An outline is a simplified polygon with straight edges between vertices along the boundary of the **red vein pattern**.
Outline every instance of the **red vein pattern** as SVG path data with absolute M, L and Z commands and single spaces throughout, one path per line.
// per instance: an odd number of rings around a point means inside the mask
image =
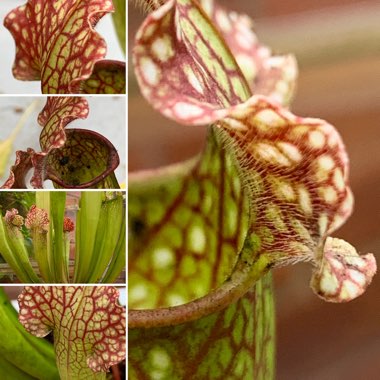
M 209 28 L 210 23 L 197 5 L 190 0 L 178 0 L 167 3 L 149 16 L 138 32 L 134 51 L 137 76 L 143 93 L 150 103 L 163 114 L 183 124 L 192 125 L 214 123 L 228 133 L 231 138 L 226 138 L 226 145 L 230 144 L 236 153 L 241 170 L 251 194 L 251 237 L 261 254 L 265 254 L 277 265 L 305 260 L 312 261 L 318 272 L 323 262 L 325 241 L 328 235 L 341 226 L 351 213 L 353 204 L 352 195 L 348 185 L 348 158 L 339 134 L 331 125 L 319 119 L 303 118 L 294 115 L 282 108 L 277 101 L 260 95 L 255 95 L 245 102 L 244 92 L 229 93 L 230 86 L 240 88 L 226 78 L 229 52 L 219 46 L 226 47 L 216 31 Z M 357 265 L 354 270 L 362 275 L 361 288 L 336 299 L 349 300 L 359 295 L 370 283 L 376 266 L 373 256 L 363 256 L 370 264 Z M 249 23 L 241 19 L 240 33 L 231 28 L 228 39 L 234 47 L 244 37 L 252 44 L 247 44 L 245 54 L 253 53 L 257 48 Z M 207 10 L 225 32 L 236 15 L 229 16 L 218 8 Z M 275 90 L 278 84 L 283 89 L 283 80 L 273 86 L 264 83 L 268 63 L 264 60 L 256 82 Z M 214 69 L 215 80 L 222 90 L 218 92 L 209 80 L 210 68 Z M 292 85 L 287 85 L 286 90 L 277 100 L 285 101 L 291 92 Z M 334 300 L 328 294 L 328 287 L 322 286 L 326 291 L 326 300 Z M 205 1 L 205 8 L 212 6 L 213 2 Z M 324 296 L 323 292 L 314 287 L 318 295 Z M 207 43 L 202 40 L 208 30 Z M 238 77 L 242 73 L 237 69 L 235 73 Z M 176 87 L 172 84 L 177 81 L 181 84 Z M 181 41 L 188 40 L 189 47 Z M 161 54 L 156 53 L 161 46 Z M 350 250 L 345 255 L 352 255 Z M 199 107 L 196 102 L 202 103 Z
M 245 103 L 234 108 L 228 117 L 217 124 L 227 131 L 232 138 L 240 166 L 247 180 L 247 184 L 251 191 L 251 213 L 255 216 L 252 220 L 251 228 L 260 238 L 263 252 L 279 253 L 278 259 L 291 260 L 294 255 L 311 254 L 325 237 L 343 224 L 352 211 L 352 195 L 348 186 L 348 158 L 340 136 L 333 126 L 322 120 L 298 117 L 263 97 L 255 96 Z
M 32 148 L 28 148 L 27 151 L 16 151 L 16 159 L 14 165 L 11 166 L 9 176 L 5 183 L 0 187 L 2 189 L 19 188 L 19 189 L 23 188 L 27 188 L 26 180 L 26 175 L 33 167 L 31 158 L 35 152 Z
M 32 205 L 29 211 L 25 220 L 25 224 L 26 228 L 31 229 L 37 229 L 44 232 L 48 231 L 49 227 L 49 219 L 47 211 L 43 209 L 39 208 L 35 205 Z
M 81 93 L 86 94 L 126 94 L 126 68 L 124 62 L 106 60 L 102 60 L 95 64 L 93 72 L 89 78 L 82 83 Z
M 128 335 L 129 347 L 129 380 L 136 380 L 157 378 L 170 379 L 181 379 L 218 380 L 229 379 L 234 380 L 249 379 L 266 380 L 274 378 L 274 365 L 273 361 L 274 343 L 273 337 L 274 331 L 274 323 L 273 300 L 271 296 L 271 276 L 267 276 L 256 284 L 254 288 L 237 301 L 218 313 L 212 314 L 198 320 L 178 325 L 147 329 L 129 329 Z
M 82 97 L 48 97 L 45 105 L 38 117 L 38 122 L 42 127 L 43 129 L 40 136 L 40 141 L 41 149 L 45 152 L 60 148 L 65 144 L 66 138 L 65 127 L 74 120 L 87 118 L 89 111 L 87 100 Z
M 206 124 L 219 113 L 221 109 L 232 104 L 237 104 L 249 97 L 249 88 L 233 56 L 211 23 L 207 16 L 195 1 L 191 0 L 170 1 L 146 18 L 136 37 L 136 42 L 133 56 L 137 78 L 143 93 L 155 108 L 167 116 L 182 122 L 188 116 L 191 124 Z M 213 50 L 210 45 L 212 41 L 220 50 Z
M 248 18 L 224 12 L 211 1 L 202 1 L 203 6 L 224 35 L 242 64 L 249 59 L 249 81 L 256 94 L 249 99 L 250 90 L 225 43 L 197 2 L 190 0 L 171 0 L 149 15 L 137 34 L 134 55 L 137 77 L 143 94 L 153 106 L 163 114 L 185 125 L 212 124 L 204 154 L 191 162 L 139 175 L 130 184 L 129 200 L 130 232 L 129 299 L 130 379 L 164 378 L 203 379 L 273 379 L 273 311 L 266 273 L 271 267 L 301 261 L 311 261 L 314 266 L 311 285 L 317 295 L 330 302 L 346 302 L 362 294 L 371 281 L 377 267 L 373 254 L 359 256 L 354 248 L 344 241 L 327 237 L 345 222 L 352 210 L 353 200 L 348 183 L 348 159 L 342 140 L 335 128 L 323 120 L 297 117 L 280 105 L 289 101 L 293 92 L 296 67 L 292 57 L 270 57 L 270 52 L 257 43 Z M 228 234 L 228 224 L 234 225 L 233 234 Z
M 169 1 L 147 18 L 137 33 L 133 55 L 136 74 L 143 94 L 155 108 L 165 115 L 183 124 L 207 124 L 226 116 L 225 108 L 246 100 L 252 91 L 256 94 L 265 95 L 282 104 L 288 104 L 293 96 L 297 74 L 297 65 L 293 56 L 271 56 L 270 49 L 259 43 L 252 29 L 252 22 L 248 17 L 239 15 L 234 12 L 228 12 L 209 0 L 201 1 L 202 9 L 197 3 L 190 0 Z
M 272 56 L 270 48 L 259 42 L 253 28 L 253 21 L 246 15 L 241 15 L 235 12 L 226 10 L 225 8 L 219 5 L 213 0 L 201 0 L 200 3 L 207 14 L 221 33 L 242 71 L 250 87 L 252 93 L 268 96 L 271 99 L 286 105 L 290 103 L 294 94 L 297 77 L 297 63 L 293 55 L 278 55 Z
M 115 189 L 115 179 L 113 173 L 119 163 L 119 159 L 116 149 L 105 137 L 95 132 L 79 129 L 66 129 L 67 125 L 77 119 L 85 119 L 88 115 L 89 110 L 87 101 L 82 97 L 48 97 L 45 106 L 39 115 L 38 122 L 43 128 L 40 137 L 41 153 L 28 148 L 27 152 L 17 151 L 16 156 L 16 163 L 12 166 L 10 176 L 1 188 L 26 188 L 25 177 L 29 170 L 33 168 L 33 175 L 31 179 L 31 185 L 35 188 L 42 188 L 44 180 L 51 179 L 59 186 L 69 188 L 101 187 L 108 184 Z M 111 182 L 108 176 L 112 176 Z
M 26 80 L 41 80 L 42 93 L 79 93 L 80 83 L 91 75 L 95 63 L 105 57 L 106 51 L 106 43 L 93 29 L 99 19 L 115 9 L 111 0 L 62 0 L 53 2 L 42 0 L 29 0 L 26 4 L 11 11 L 4 20 L 4 24 L 10 31 L 16 42 L 16 56 L 13 68 L 13 74 L 17 79 Z
M 361 295 L 370 283 L 376 271 L 376 263 L 373 254 L 359 256 L 354 248 L 347 243 L 339 243 L 339 239 L 333 238 L 333 244 L 326 242 L 327 237 L 344 223 L 351 213 L 353 206 L 353 198 L 348 182 L 348 157 L 340 136 L 333 126 L 322 120 L 298 117 L 262 96 L 254 96 L 245 103 L 231 108 L 229 116 L 216 124 L 227 131 L 234 141 L 229 140 L 235 149 L 239 164 L 251 193 L 251 238 L 259 248 L 260 254 L 267 255 L 276 266 L 301 261 L 311 261 L 315 267 L 313 271 L 312 288 L 320 297 L 332 302 L 346 302 Z M 340 271 L 331 270 L 338 265 Z
M 29 332 L 38 337 L 45 337 L 50 331 L 54 331 L 54 342 L 60 376 L 65 379 L 91 379 L 96 378 L 94 372 L 107 372 L 109 367 L 125 359 L 125 309 L 118 304 L 119 291 L 115 288 L 103 286 L 92 287 L 74 286 L 35 286 L 33 287 L 25 287 L 18 299 L 20 307 L 19 320 Z
M 51 151 L 46 158 L 46 179 L 51 179 L 56 185 L 56 187 L 68 188 L 72 187 L 79 188 L 119 188 L 113 172 L 119 164 L 119 157 L 115 148 L 110 141 L 103 136 L 95 132 L 82 129 L 68 129 L 66 132 L 66 140 L 65 144 L 62 148 Z
M 172 178 L 164 173 L 156 173 L 154 178 L 158 181 L 158 185 L 151 184 L 149 191 L 133 191 L 133 181 L 130 181 L 129 200 L 129 209 L 130 243 L 128 252 L 129 258 L 129 306 L 136 309 L 165 307 L 181 304 L 205 295 L 222 284 L 228 277 L 237 259 L 247 233 L 248 225 L 248 206 L 246 200 L 246 195 L 233 160 L 220 143 L 220 138 L 210 129 L 209 143 L 201 158 L 190 169 L 179 168 L 180 174 Z M 139 298 L 138 293 L 149 294 L 149 296 Z

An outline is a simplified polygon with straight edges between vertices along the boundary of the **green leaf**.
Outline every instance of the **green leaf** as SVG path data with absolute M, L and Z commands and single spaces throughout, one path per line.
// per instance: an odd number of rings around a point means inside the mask
M 115 11 L 112 16 L 113 16 L 113 20 L 116 32 L 119 40 L 120 46 L 124 52 L 125 54 L 126 52 L 126 0 L 114 0 L 115 10 Z
M 112 287 L 54 286 L 55 287 L 39 286 L 37 287 L 25 287 L 19 298 L 20 312 L 19 319 L 27 331 L 38 337 L 44 337 L 52 330 L 54 334 L 54 343 L 58 368 L 61 379 L 66 380 L 93 379 L 105 379 L 110 366 L 116 364 L 125 358 L 125 309 L 118 304 L 118 290 Z
M 45 340 L 40 340 L 28 334 L 18 320 L 17 313 L 9 301 L 3 289 L 4 288 L 0 288 L 0 373 L 2 378 L 6 379 L 16 375 L 21 377 L 13 377 L 13 379 L 34 379 L 59 380 L 58 371 L 55 362 L 53 346 Z
M 108 193 L 101 207 L 100 215 L 95 240 L 90 267 L 89 271 L 90 275 L 88 279 L 88 283 L 95 283 L 100 281 L 104 274 L 108 266 L 117 255 L 121 255 L 125 257 L 125 250 L 118 250 L 118 244 L 125 234 L 125 211 L 122 194 L 112 194 Z
M 58 191 L 38 191 L 35 196 L 35 203 L 30 207 L 25 220 L 25 228 L 23 224 L 23 218 L 16 209 L 8 210 L 5 215 L 0 221 L 0 252 L 21 281 L 28 282 L 68 283 L 73 281 L 78 283 L 89 283 L 109 281 L 115 281 L 125 267 L 125 232 L 126 222 L 124 198 L 125 194 L 118 192 L 85 192 L 81 193 L 76 223 L 77 223 L 75 244 L 75 265 L 74 278 L 69 274 L 70 234 L 74 229 L 74 224 L 71 219 L 65 216 L 66 202 L 66 192 Z M 37 262 L 41 278 L 36 275 L 30 263 L 27 245 L 32 246 L 31 253 Z
M 118 242 L 116 247 L 115 252 L 104 276 L 102 279 L 102 283 L 114 283 L 120 275 L 126 265 L 126 254 L 125 256 L 126 248 L 126 238 L 125 234 L 126 226 L 126 220 L 124 216 L 120 229 L 120 234 Z
M 3 357 L 1 355 L 0 357 L 0 375 L 3 380 L 12 380 L 16 379 L 21 380 L 35 380 L 36 378 L 30 375 L 23 371 L 18 367 L 14 365 Z
M 52 282 L 57 283 L 69 283 L 69 273 L 67 251 L 66 253 L 65 244 L 66 238 L 64 235 L 64 221 L 66 198 L 66 192 L 59 191 L 61 192 L 49 192 L 50 200 L 52 207 L 50 207 L 50 227 L 52 230 L 52 251 L 51 249 L 52 256 L 50 261 L 52 264 Z
M 94 253 L 94 249 L 98 226 L 101 215 L 102 204 L 104 200 L 105 196 L 104 192 L 82 192 L 79 206 L 79 210 L 77 214 L 76 239 L 75 255 L 76 259 L 75 263 L 74 282 L 79 283 L 86 283 L 88 279 L 91 275 L 90 271 Z
M 236 262 L 248 229 L 248 204 L 244 195 L 245 191 L 233 160 L 222 147 L 220 135 L 210 129 L 209 142 L 203 155 L 194 161 L 154 172 L 144 177 L 130 178 L 129 187 L 128 223 L 129 227 L 129 305 L 133 308 L 154 308 L 166 305 L 171 306 L 202 297 L 225 281 Z M 149 295 L 140 300 L 133 297 L 133 293 L 144 288 L 144 293 Z
M 105 282 L 103 277 L 113 281 L 119 276 L 125 264 L 125 209 L 122 193 L 85 192 L 81 194 L 80 207 L 77 217 L 76 238 L 76 256 L 74 278 L 74 282 L 83 283 Z

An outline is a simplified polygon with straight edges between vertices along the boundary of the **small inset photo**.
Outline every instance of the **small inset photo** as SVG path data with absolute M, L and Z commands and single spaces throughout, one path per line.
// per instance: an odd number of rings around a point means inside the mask
M 84 189 L 92 188 L 117 189 L 124 186 L 126 177 L 126 106 L 124 97 L 83 97 L 73 96 L 51 97 L 0 97 L 0 117 L 2 124 L 0 131 L 0 189 L 53 188 Z
M 125 287 L 101 286 L 42 286 L 10 287 L 0 287 L 0 336 L 1 344 L 0 367 L 0 378 L 13 380 L 30 379 L 52 380 L 67 379 L 75 380 L 86 379 L 126 380 L 126 338 Z
M 126 231 L 125 192 L 117 191 L 85 191 L 79 192 L 53 191 L 25 192 L 1 191 L 0 196 L 0 283 L 78 283 L 82 284 L 109 283 L 125 284 Z
M 37 0 L 2 0 L 0 4 L 0 40 L 2 56 L 0 63 L 0 93 L 17 94 L 102 94 L 126 94 L 126 66 L 125 62 L 126 30 L 126 0 L 55 1 Z

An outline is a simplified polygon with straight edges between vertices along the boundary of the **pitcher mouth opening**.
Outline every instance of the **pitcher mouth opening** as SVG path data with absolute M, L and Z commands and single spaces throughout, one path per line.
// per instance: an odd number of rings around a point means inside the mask
M 66 129 L 67 140 L 66 144 L 62 148 L 54 150 L 48 154 L 47 162 L 54 165 L 48 165 L 49 170 L 46 173 L 46 179 L 50 179 L 60 187 L 65 188 L 69 188 L 82 189 L 92 187 L 102 181 L 116 169 L 120 162 L 119 156 L 115 147 L 110 141 L 100 134 L 96 132 L 84 129 L 74 129 Z M 71 151 L 77 149 L 72 143 L 72 136 L 80 137 L 80 144 L 91 144 L 93 152 L 84 152 L 80 158 L 75 160 L 75 165 L 68 163 L 68 157 L 72 156 Z M 95 164 L 91 162 L 95 156 L 92 157 L 88 156 L 95 153 L 100 153 L 104 161 L 99 168 L 99 159 L 96 155 L 96 160 Z M 82 177 L 88 179 L 83 182 Z

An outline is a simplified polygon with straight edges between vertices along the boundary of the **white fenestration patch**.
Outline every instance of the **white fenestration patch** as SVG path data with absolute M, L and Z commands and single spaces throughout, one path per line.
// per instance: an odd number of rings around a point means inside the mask
M 343 191 L 346 185 L 344 179 L 343 174 L 341 169 L 337 167 L 334 171 L 333 178 L 333 182 L 338 191 Z
M 174 51 L 173 49 L 171 40 L 169 36 L 165 35 L 165 36 L 158 38 L 153 42 L 151 47 L 152 51 L 152 52 L 160 61 L 165 62 L 167 61 L 174 56 Z
M 344 266 L 340 261 L 333 257 L 330 258 L 330 263 L 332 266 L 333 267 L 337 270 L 343 270 L 344 268 Z
M 293 201 L 295 198 L 295 193 L 290 183 L 284 182 L 279 182 L 278 185 L 278 193 L 282 196 L 280 197 L 288 201 Z
M 310 133 L 308 137 L 309 137 L 309 143 L 312 148 L 318 149 L 323 148 L 326 143 L 326 139 L 324 135 L 321 131 L 316 130 L 311 132 Z
M 280 69 L 284 66 L 285 58 L 284 56 L 271 56 L 267 63 L 270 68 L 276 68 Z
M 308 216 L 312 214 L 312 205 L 310 195 L 308 191 L 305 187 L 299 185 L 298 190 L 299 204 L 301 208 L 302 211 Z
M 318 158 L 316 162 L 316 172 L 315 174 L 317 181 L 322 182 L 322 181 L 326 181 L 329 177 L 330 173 L 334 167 L 335 163 L 332 157 L 326 154 Z
M 148 355 L 148 359 L 151 369 L 149 375 L 152 380 L 163 380 L 169 377 L 172 368 L 170 355 L 167 352 L 167 351 L 160 347 L 155 347 L 149 351 Z
M 327 171 L 333 169 L 333 168 L 335 165 L 334 160 L 328 155 L 322 155 L 318 160 L 318 164 L 321 169 Z
M 140 61 L 140 71 L 143 78 L 149 85 L 154 86 L 158 84 L 160 80 L 161 74 L 161 72 L 159 68 L 151 59 L 147 57 L 143 57 Z
M 202 254 L 205 252 L 206 242 L 206 236 L 204 231 L 200 226 L 196 226 L 192 225 L 194 226 L 190 226 L 188 233 L 189 248 L 195 253 L 198 254 Z
M 322 199 L 328 204 L 333 204 L 337 201 L 338 197 L 335 189 L 331 186 L 326 186 L 318 189 L 319 194 Z
M 247 50 L 252 49 L 253 47 L 257 42 L 257 38 L 247 26 L 243 23 L 239 23 L 235 25 L 237 30 L 235 36 L 237 42 L 240 47 L 241 48 Z
M 154 268 L 159 269 L 166 268 L 174 263 L 175 259 L 175 256 L 173 251 L 168 248 L 164 247 L 160 248 L 156 248 L 152 253 L 152 264 Z
M 340 297 L 343 301 L 347 301 L 351 300 L 355 298 L 359 295 L 361 294 L 359 286 L 349 280 L 345 280 L 347 281 L 343 281 L 342 287 L 340 293 Z
M 151 349 L 148 355 L 151 366 L 158 369 L 158 368 L 163 370 L 165 369 L 169 369 L 171 363 L 171 359 L 168 353 L 163 348 L 159 347 L 154 347 L 156 348 Z
M 134 302 L 142 301 L 148 297 L 148 291 L 147 287 L 143 284 L 137 284 L 130 287 L 128 292 L 129 294 L 128 296 L 130 300 L 131 300 Z
M 348 269 L 347 272 L 350 278 L 359 286 L 364 286 L 366 282 L 366 278 L 365 278 L 364 274 L 356 270 L 352 269 Z
M 327 296 L 330 295 L 335 295 L 338 290 L 339 286 L 339 283 L 337 278 L 329 271 L 324 271 L 321 278 L 320 283 L 320 291 Z
M 355 248 L 351 245 L 343 240 L 329 237 L 326 240 L 323 250 L 323 256 L 319 260 L 320 267 L 316 268 L 314 271 L 311 283 L 312 289 L 323 299 L 330 302 L 347 302 L 357 297 L 363 293 L 371 282 L 372 278 L 376 271 L 376 262 L 374 256 L 370 254 L 359 256 Z
M 255 116 L 255 120 L 260 123 L 266 124 L 269 128 L 273 128 L 283 126 L 286 124 L 285 120 L 272 110 L 268 109 L 264 109 L 256 114 Z
M 228 117 L 223 120 L 228 126 L 229 128 L 241 131 L 247 131 L 248 129 L 247 125 L 235 119 L 229 118 Z
M 213 6 L 216 4 L 213 4 L 213 2 L 209 0 L 201 0 L 200 2 L 202 6 L 203 9 L 208 16 L 212 15 L 213 11 Z
M 294 162 L 300 162 L 302 159 L 302 155 L 298 148 L 293 144 L 286 142 L 280 142 L 276 145 Z
M 203 197 L 203 201 L 202 208 L 204 213 L 206 213 L 210 212 L 213 204 L 213 199 L 209 194 L 205 194 L 204 199 Z
M 204 90 L 202 85 L 198 78 L 191 67 L 192 66 L 186 65 L 183 70 L 190 84 L 198 93 L 203 94 Z
M 136 40 L 144 40 L 146 41 L 151 38 L 156 31 L 157 27 L 157 24 L 155 23 L 151 23 L 153 24 L 150 24 L 144 28 L 139 28 L 139 29 L 136 35 Z
M 272 185 L 273 190 L 276 196 L 277 197 L 282 200 L 288 201 L 292 201 L 296 200 L 296 194 L 293 187 L 291 183 L 285 179 L 276 177 L 277 176 L 268 176 L 268 181 L 270 181 Z
M 269 163 L 276 164 L 283 166 L 291 166 L 291 161 L 275 147 L 273 145 L 266 143 L 258 143 L 253 146 L 254 153 L 255 152 L 256 153 L 256 157 L 260 160 L 265 161 Z
M 8 14 L 7 18 L 11 20 L 12 20 L 16 18 L 16 14 L 13 12 L 9 14 Z M 35 10 L 37 14 L 40 10 L 40 4 L 37 4 L 36 6 L 36 10 Z
M 200 107 L 196 105 L 188 103 L 182 102 L 178 102 L 174 105 L 173 110 L 176 116 L 181 119 L 187 119 L 200 117 L 204 112 L 204 110 Z
M 216 21 L 218 25 L 218 26 L 223 32 L 228 33 L 231 31 L 232 27 L 231 23 L 225 12 L 221 10 L 218 10 L 216 13 Z

